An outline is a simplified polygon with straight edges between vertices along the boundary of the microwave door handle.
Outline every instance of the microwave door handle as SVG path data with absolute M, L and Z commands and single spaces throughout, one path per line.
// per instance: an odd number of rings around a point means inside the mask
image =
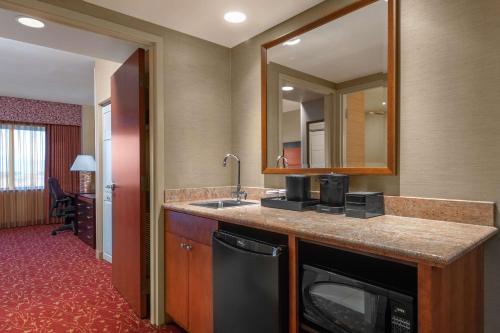
M 386 325 L 391 325 L 390 320 L 390 312 L 388 298 L 385 296 L 381 295 L 380 294 L 379 299 L 377 306 L 377 316 L 375 325 L 375 329 L 377 333 L 382 333 L 387 332 L 387 328 Z

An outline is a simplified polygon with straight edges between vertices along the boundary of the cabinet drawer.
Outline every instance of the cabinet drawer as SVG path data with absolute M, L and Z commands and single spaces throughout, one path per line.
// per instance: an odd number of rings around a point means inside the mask
M 78 237 L 85 243 L 93 248 L 95 248 L 95 235 L 94 230 L 83 230 L 79 231 Z
M 93 231 L 95 228 L 93 223 L 89 223 L 79 220 L 78 221 L 78 231 L 81 232 L 89 231 Z
M 93 214 L 88 212 L 89 211 L 78 211 L 77 214 L 77 218 L 78 220 L 87 221 L 92 221 L 94 220 L 94 216 Z
M 94 207 L 93 206 L 92 204 L 87 203 L 83 201 L 77 201 L 76 206 L 79 211 L 89 211 L 93 212 Z
M 167 210 L 165 214 L 166 225 L 165 229 L 169 232 L 203 244 L 210 245 L 212 244 L 212 234 L 218 227 L 218 222 L 214 220 L 196 216 Z

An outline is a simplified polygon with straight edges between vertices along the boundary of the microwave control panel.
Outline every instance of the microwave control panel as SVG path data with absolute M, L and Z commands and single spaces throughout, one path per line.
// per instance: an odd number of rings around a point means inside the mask
M 391 328 L 390 333 L 411 333 L 415 332 L 414 328 L 413 319 L 413 312 L 404 305 L 403 304 L 399 304 L 395 302 L 391 302 Z

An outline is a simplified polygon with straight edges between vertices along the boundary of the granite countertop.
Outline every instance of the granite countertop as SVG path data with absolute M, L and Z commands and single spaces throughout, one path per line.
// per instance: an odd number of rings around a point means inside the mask
M 287 234 L 291 234 L 303 239 L 328 244 L 335 245 L 354 250 L 371 253 L 397 259 L 441 267 L 449 264 L 481 244 L 498 232 L 497 228 L 493 227 L 388 215 L 381 216 L 368 219 L 358 219 L 337 215 L 323 214 L 312 211 L 298 212 L 269 208 L 258 205 L 219 209 L 213 209 L 190 205 L 193 201 L 165 203 L 165 209 L 231 223 Z

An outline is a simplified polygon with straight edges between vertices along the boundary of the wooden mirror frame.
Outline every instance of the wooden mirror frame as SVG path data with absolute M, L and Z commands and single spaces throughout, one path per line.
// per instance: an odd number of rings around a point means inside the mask
M 353 3 L 276 39 L 268 42 L 261 45 L 261 118 L 262 174 L 315 174 L 335 172 L 351 175 L 395 175 L 397 166 L 396 160 L 397 142 L 396 124 L 397 89 L 397 51 L 398 47 L 397 6 L 397 0 L 388 0 L 388 49 L 387 90 L 387 167 L 347 167 L 325 168 L 274 168 L 268 167 L 267 146 L 267 50 L 270 48 L 323 25 L 375 2 L 379 0 L 358 0 Z

